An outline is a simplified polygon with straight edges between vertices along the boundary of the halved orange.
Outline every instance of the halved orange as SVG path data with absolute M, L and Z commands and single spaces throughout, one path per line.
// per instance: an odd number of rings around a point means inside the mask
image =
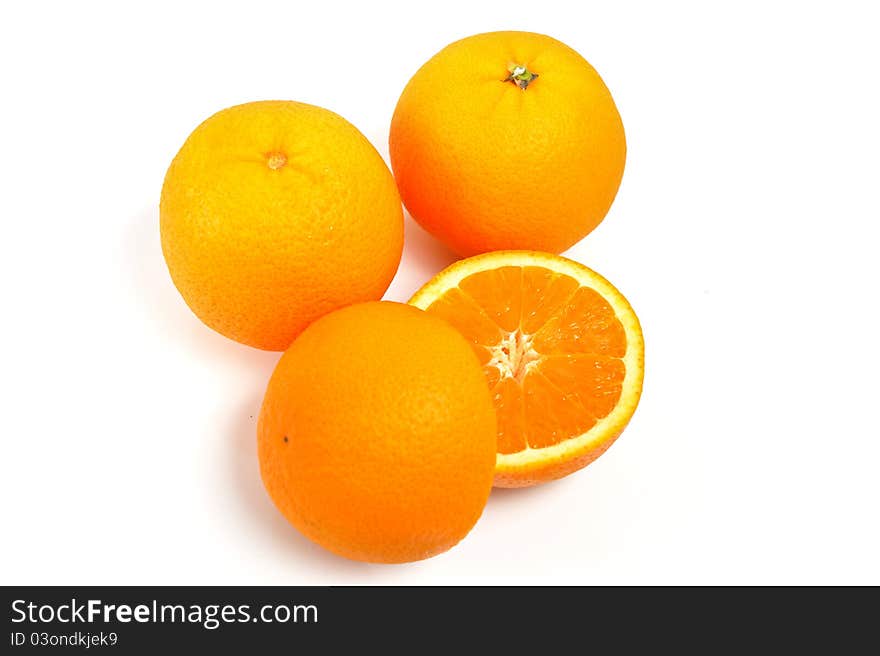
M 479 357 L 494 399 L 498 420 L 495 486 L 522 487 L 556 479 L 582 468 L 600 456 L 622 432 L 637 407 L 643 383 L 644 343 L 639 321 L 627 300 L 603 277 L 580 263 L 552 254 L 527 251 L 496 251 L 459 261 L 437 275 L 414 295 L 409 303 L 447 320 L 469 339 Z

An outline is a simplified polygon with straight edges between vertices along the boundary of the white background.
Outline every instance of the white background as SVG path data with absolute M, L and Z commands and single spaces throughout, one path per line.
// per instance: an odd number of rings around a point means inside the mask
M 877 267 L 880 165 L 877 20 L 866 3 L 735 3 L 725 10 L 707 4 L 504 2 L 426 3 L 142 3 L 31 3 L 0 9 L 3 102 L 0 106 L 0 243 L 2 247 L 2 398 L 0 471 L 2 583 L 40 584 L 815 583 L 880 583 L 880 431 Z M 479 524 L 456 549 L 428 561 L 402 566 L 376 566 L 343 561 L 305 540 L 277 513 L 261 487 L 255 452 L 255 420 L 266 381 L 278 356 L 235 344 L 199 324 L 172 286 L 159 249 L 158 199 L 165 168 L 197 123 L 223 107 L 255 99 L 290 98 L 325 106 L 350 119 L 387 158 L 387 131 L 396 99 L 411 74 L 437 50 L 459 37 L 497 29 L 528 29 L 553 35 L 580 51 L 601 73 L 618 103 L 629 141 L 623 186 L 604 224 L 567 254 L 602 272 L 627 295 L 642 319 L 648 345 L 643 402 L 626 433 L 600 461 L 563 481 L 528 490 L 494 492 Z M 452 258 L 408 219 L 404 262 L 386 297 L 402 301 Z

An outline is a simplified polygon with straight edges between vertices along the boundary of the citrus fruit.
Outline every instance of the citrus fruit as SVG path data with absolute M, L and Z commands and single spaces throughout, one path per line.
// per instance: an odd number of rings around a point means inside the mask
M 638 404 L 643 380 L 644 343 L 639 321 L 626 299 L 606 280 L 580 263 L 555 255 L 535 252 L 511 251 L 490 253 L 457 262 L 439 274 L 413 296 L 410 303 L 448 321 L 469 339 L 479 358 L 497 410 L 498 434 L 495 486 L 520 487 L 555 479 L 582 468 L 600 456 L 623 430 Z
M 275 504 L 293 525 L 313 541 L 338 554 L 356 560 L 387 563 L 413 561 L 441 553 L 459 542 L 478 520 L 492 487 L 495 458 L 496 428 L 494 408 L 479 363 L 468 342 L 446 322 L 405 304 L 386 302 L 358 304 L 330 313 L 309 326 L 282 356 L 269 382 L 258 424 L 259 459 L 264 484 Z
M 608 212 L 622 178 L 626 149 L 623 125 L 611 95 L 595 69 L 575 51 L 555 39 L 540 34 L 507 31 L 481 34 L 457 41 L 440 51 L 417 71 L 403 91 L 393 115 L 390 134 L 391 164 L 406 208 L 422 226 L 462 256 L 500 249 L 523 249 L 562 252 L 593 230 Z
M 306 325 L 327 312 L 352 303 L 381 298 L 396 271 L 402 251 L 403 229 L 402 209 L 393 178 L 378 152 L 352 124 L 326 109 L 291 101 L 263 101 L 230 107 L 208 118 L 190 135 L 168 168 L 161 194 L 160 219 L 162 249 L 174 283 L 193 312 L 208 326 L 239 342 L 267 350 L 283 350 Z

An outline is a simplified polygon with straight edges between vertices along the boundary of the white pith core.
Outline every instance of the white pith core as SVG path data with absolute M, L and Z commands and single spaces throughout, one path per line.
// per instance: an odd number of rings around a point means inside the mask
M 507 334 L 498 345 L 490 347 L 491 359 L 486 366 L 495 366 L 500 373 L 501 378 L 513 378 L 521 383 L 530 369 L 534 367 L 541 357 L 532 346 L 532 336 L 517 330 Z

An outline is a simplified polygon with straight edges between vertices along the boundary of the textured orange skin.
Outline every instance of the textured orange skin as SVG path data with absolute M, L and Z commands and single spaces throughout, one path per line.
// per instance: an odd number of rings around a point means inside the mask
M 356 560 L 387 563 L 414 561 L 438 554 L 458 543 L 479 519 L 492 487 L 496 452 L 495 413 L 477 357 L 466 340 L 447 323 L 413 307 L 388 301 L 354 305 L 326 315 L 307 328 L 282 357 L 268 385 L 258 424 L 258 449 L 263 483 L 277 507 L 301 533 L 339 555 Z
M 603 441 L 574 455 L 563 458 L 557 458 L 544 461 L 534 467 L 526 473 L 496 473 L 494 485 L 500 488 L 516 488 L 529 487 L 557 480 L 586 467 L 605 453 L 608 449 L 622 433 L 626 426 L 627 421 L 603 438 Z
M 575 51 L 551 37 L 527 32 L 495 32 L 469 37 L 447 46 L 420 68 L 404 89 L 393 116 L 390 134 L 391 163 L 405 206 L 421 225 L 463 257 L 493 250 L 518 249 L 562 252 L 584 237 L 600 223 L 611 206 L 623 174 L 626 152 L 623 125 L 611 95 L 597 72 Z M 511 64 L 524 65 L 537 76 L 524 90 L 504 80 Z
M 193 312 L 208 326 L 239 342 L 267 350 L 282 350 L 313 320 L 330 311 L 352 303 L 381 298 L 399 266 L 403 240 L 403 218 L 399 196 L 388 167 L 367 139 L 349 122 L 326 109 L 291 101 L 262 101 L 227 108 L 207 119 L 191 134 L 171 164 L 164 181 L 160 205 L 160 226 L 163 252 L 174 283 Z M 271 157 L 281 154 L 287 161 L 273 170 Z

